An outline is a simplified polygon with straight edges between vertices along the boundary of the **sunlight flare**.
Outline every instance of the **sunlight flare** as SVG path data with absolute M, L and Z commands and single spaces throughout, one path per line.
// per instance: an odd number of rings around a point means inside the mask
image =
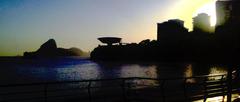
M 197 10 L 195 14 L 193 15 L 195 16 L 200 13 L 204 13 L 208 14 L 211 18 L 210 17 L 210 22 L 211 26 L 215 26 L 216 24 L 216 18 L 217 20 L 216 15 L 216 5 L 215 4 L 216 0 L 210 0 L 210 1 Z

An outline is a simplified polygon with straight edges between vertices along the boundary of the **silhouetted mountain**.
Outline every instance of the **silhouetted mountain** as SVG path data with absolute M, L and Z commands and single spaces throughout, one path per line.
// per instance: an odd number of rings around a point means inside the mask
M 72 48 L 68 49 L 62 48 L 57 48 L 58 55 L 61 56 L 83 56 L 84 52 L 81 50 L 77 48 Z
M 57 49 L 57 45 L 55 40 L 54 39 L 50 39 L 42 45 L 41 44 L 40 48 L 37 50 L 41 52 L 41 51 L 45 51 L 48 50 L 48 51 Z
M 65 56 L 82 56 L 86 57 L 88 55 L 80 49 L 76 48 L 64 49 L 66 48 L 57 48 L 57 45 L 55 40 L 53 39 L 51 39 L 49 40 L 40 46 L 40 47 L 37 51 L 33 52 L 24 52 L 24 57 L 50 57 Z

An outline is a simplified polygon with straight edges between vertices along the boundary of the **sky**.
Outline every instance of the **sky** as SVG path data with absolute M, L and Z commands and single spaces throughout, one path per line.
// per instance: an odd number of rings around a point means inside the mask
M 135 42 L 137 43 L 145 39 L 156 39 L 157 35 L 157 24 L 171 19 L 180 19 L 185 21 L 185 25 L 190 31 L 192 28 L 192 17 L 197 15 L 199 13 L 205 12 L 212 16 L 211 22 L 213 26 L 216 18 L 214 16 L 215 12 L 214 3 L 215 0 L 0 0 L 0 56 L 12 56 L 21 55 L 26 51 L 35 51 L 45 42 L 49 39 L 52 38 L 56 40 L 58 47 L 68 48 L 75 47 L 79 48 L 85 51 L 90 51 L 100 44 L 102 44 L 96 39 L 99 37 L 109 36 L 114 37 L 121 37 L 123 43 L 130 43 Z

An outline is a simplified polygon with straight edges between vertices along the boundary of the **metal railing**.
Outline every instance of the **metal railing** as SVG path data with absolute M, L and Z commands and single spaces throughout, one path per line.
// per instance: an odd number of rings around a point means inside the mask
M 202 99 L 206 101 L 207 98 L 219 96 L 225 96 L 227 92 L 227 86 L 226 73 L 221 75 L 205 76 L 199 76 L 184 78 L 162 78 L 164 79 L 156 78 L 146 78 L 136 77 L 126 78 L 104 79 L 85 80 L 73 81 L 61 81 L 41 83 L 20 84 L 16 84 L 0 85 L 0 102 L 63 102 L 75 101 L 88 102 L 137 102 L 141 101 L 146 102 L 164 102 L 180 100 L 183 101 L 190 101 Z M 240 88 L 238 78 L 233 79 L 233 92 L 237 92 L 237 88 Z

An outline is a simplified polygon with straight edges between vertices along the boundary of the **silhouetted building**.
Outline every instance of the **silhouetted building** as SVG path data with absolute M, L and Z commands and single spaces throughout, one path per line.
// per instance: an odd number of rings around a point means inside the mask
M 213 32 L 213 28 L 211 27 L 210 20 L 210 16 L 209 15 L 205 13 L 200 13 L 202 14 L 199 14 L 195 17 L 193 19 L 193 31 L 196 32 Z
M 221 52 L 227 56 L 231 56 L 231 57 L 235 56 L 240 56 L 238 53 L 240 50 L 240 28 L 239 30 L 240 22 L 240 0 L 218 0 L 216 3 L 217 22 L 216 35 L 219 47 L 220 49 L 221 47 Z
M 169 44 L 179 42 L 179 40 L 183 40 L 186 35 L 187 35 L 188 31 L 188 29 L 184 27 L 184 21 L 177 19 L 172 19 L 174 20 L 169 20 L 165 22 L 161 23 L 158 23 L 157 26 L 157 41 L 164 42 L 162 43 L 167 43 Z
M 218 26 L 223 25 L 230 19 L 230 15 L 232 15 L 230 13 L 232 8 L 231 7 L 231 1 L 225 1 L 227 0 L 223 1 L 224 0 L 218 0 L 216 3 L 216 9 L 217 23 L 216 25 Z
M 108 44 L 106 45 L 110 46 L 114 44 L 118 44 L 116 43 L 120 44 L 122 38 L 114 37 L 102 37 L 97 39 L 103 43 Z
M 219 0 L 216 2 L 216 6 L 217 22 L 217 26 L 225 25 L 228 22 L 240 22 L 240 11 L 239 13 L 240 7 L 240 0 Z

